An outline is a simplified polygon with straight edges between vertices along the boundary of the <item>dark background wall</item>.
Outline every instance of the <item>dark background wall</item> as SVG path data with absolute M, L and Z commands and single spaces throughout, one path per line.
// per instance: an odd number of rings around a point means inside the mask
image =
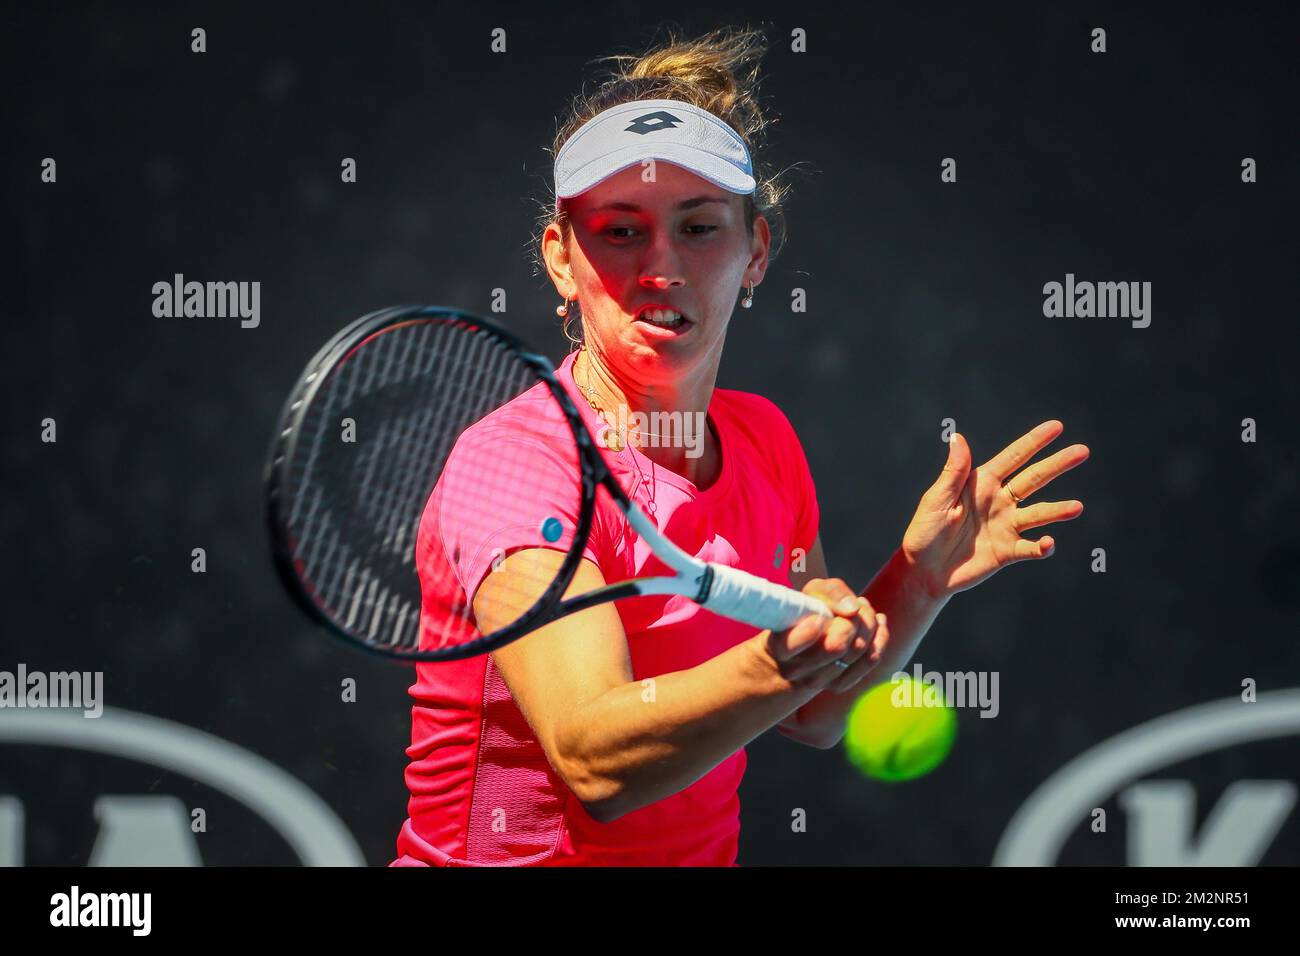
M 1002 712 L 991 721 L 962 711 L 957 749 L 931 777 L 893 787 L 861 778 L 838 751 L 810 751 L 771 733 L 751 745 L 740 862 L 986 864 L 1018 806 L 1054 771 L 1093 745 L 1152 718 L 1237 694 L 1248 677 L 1267 695 L 1300 683 L 1296 401 L 1297 15 L 1290 5 L 941 7 L 679 6 L 618 2 L 590 6 L 387 4 L 330 7 L 53 5 L 5 12 L 5 275 L 3 571 L 6 595 L 0 669 L 103 670 L 107 704 L 203 729 L 281 765 L 335 808 L 374 864 L 388 862 L 403 813 L 408 671 L 336 647 L 297 614 L 271 574 L 261 515 L 261 465 L 280 402 L 315 347 L 350 318 L 392 303 L 427 300 L 488 312 L 492 288 L 508 291 L 506 323 L 558 360 L 565 352 L 549 283 L 532 272 L 528 246 L 535 200 L 544 197 L 556 119 L 597 55 L 635 51 L 669 18 L 691 35 L 725 23 L 765 23 L 774 46 L 764 62 L 776 165 L 802 164 L 789 210 L 790 241 L 747 312 L 736 311 L 719 384 L 769 395 L 797 425 L 817 480 L 831 572 L 861 588 L 896 546 L 919 497 L 945 461 L 940 422 L 951 416 L 982 462 L 1041 420 L 1058 417 L 1093 456 L 1041 497 L 1084 500 L 1083 517 L 1053 530 L 1059 551 L 1046 562 L 1014 566 L 951 602 L 916 657 L 925 669 L 998 671 Z M 83 863 L 96 839 L 95 800 L 106 794 L 172 795 L 209 810 L 209 831 L 196 838 L 205 863 L 292 862 L 287 845 L 239 803 L 182 775 L 132 760 L 6 740 L 0 732 L 0 791 L 23 802 L 28 863 Z M 1295 735 L 1247 743 L 1135 776 L 1193 782 L 1198 826 L 1233 781 L 1296 779 Z M 154 318 L 151 286 L 179 272 L 194 280 L 260 280 L 263 320 Z M 1153 283 L 1151 327 L 1116 318 L 1044 319 L 1042 285 L 1078 278 Z M 1062 862 L 1126 863 L 1123 801 L 1108 792 L 1109 832 L 1072 831 Z M 1261 862 L 1300 863 L 1300 823 L 1289 816 Z M 343 156 L 358 159 L 358 183 L 338 181 Z M 940 183 L 941 158 L 958 159 L 958 183 Z M 808 313 L 789 311 L 791 288 L 807 289 Z M 1108 53 L 1090 53 L 1090 30 L 1107 29 Z M 189 52 L 194 26 L 207 29 L 208 53 Z M 58 420 L 58 444 L 40 442 L 43 418 Z M 190 573 L 192 548 L 207 549 L 208 572 Z M 807 30 L 808 53 L 789 51 L 791 29 Z M 339 702 L 343 678 L 358 680 L 359 701 Z M 58 159 L 57 184 L 39 180 L 45 156 Z M 808 811 L 808 833 L 791 833 L 792 808 Z M 489 52 L 494 27 L 507 30 L 508 53 Z M 1255 157 L 1260 181 L 1243 184 L 1240 162 Z M 1107 550 L 1107 573 L 1089 570 L 1096 547 Z M 1240 440 L 1245 417 L 1258 422 L 1258 442 Z

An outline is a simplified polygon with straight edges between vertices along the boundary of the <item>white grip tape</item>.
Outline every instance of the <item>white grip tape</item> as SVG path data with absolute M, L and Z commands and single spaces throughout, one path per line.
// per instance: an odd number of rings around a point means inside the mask
M 713 578 L 709 592 L 702 606 L 714 613 L 753 625 L 761 629 L 784 630 L 809 614 L 833 615 L 824 602 L 781 585 L 770 582 L 742 570 L 712 563 Z

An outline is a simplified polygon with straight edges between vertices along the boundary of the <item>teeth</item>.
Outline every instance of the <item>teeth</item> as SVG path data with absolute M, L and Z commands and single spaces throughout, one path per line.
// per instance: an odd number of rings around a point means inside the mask
M 672 327 L 681 324 L 684 318 L 681 314 L 671 310 L 653 309 L 649 309 L 642 313 L 641 318 L 654 324 L 668 327 Z

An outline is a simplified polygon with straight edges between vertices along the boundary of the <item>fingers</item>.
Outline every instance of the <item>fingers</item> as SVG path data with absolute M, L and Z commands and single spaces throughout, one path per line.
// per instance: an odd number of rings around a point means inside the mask
M 936 510 L 950 508 L 960 495 L 968 479 L 971 460 L 969 448 L 959 434 L 954 432 L 949 441 L 948 457 L 939 477 L 926 493 L 927 503 L 931 510 Z
M 821 632 L 820 638 L 804 651 L 781 665 L 783 676 L 792 683 L 812 682 L 819 690 L 846 670 L 835 664 L 835 660 L 851 665 L 870 650 L 873 635 L 862 633 L 862 626 L 847 618 L 816 618 L 816 624 Z
M 820 615 L 807 615 L 786 631 L 770 631 L 769 650 L 773 658 L 779 663 L 792 661 L 820 644 L 825 637 L 827 625 L 837 618 L 827 618 Z
M 1082 502 L 1075 500 L 1062 502 L 1045 502 L 1015 509 L 1012 527 L 1018 532 L 1024 531 L 1060 521 L 1071 520 L 1081 515 L 1084 509 Z
M 857 614 L 860 607 L 857 593 L 841 579 L 821 578 L 813 578 L 806 583 L 802 592 L 821 599 L 835 614 L 843 616 L 853 616 Z
M 878 616 L 866 598 L 855 595 L 840 579 L 814 579 L 805 586 L 804 592 L 822 599 L 835 609 L 834 616 L 809 615 L 785 632 L 774 633 L 770 638 L 772 653 L 787 680 L 798 681 L 817 674 L 823 682 L 833 681 L 845 668 L 833 664 L 838 660 L 850 666 L 869 653 L 878 632 Z M 826 667 L 834 670 L 820 674 Z M 854 610 L 850 612 L 844 609 L 851 606 Z M 838 604 L 846 599 L 849 604 Z
M 854 688 L 877 667 L 889 639 L 887 616 L 883 613 L 876 615 L 878 623 L 874 638 L 869 648 L 865 651 L 845 670 L 838 668 L 842 673 L 834 675 L 831 681 L 825 688 L 833 693 L 844 693 Z
M 773 656 L 782 666 L 782 672 L 789 680 L 799 677 L 854 650 L 865 650 L 871 639 L 869 633 L 861 633 L 864 627 L 858 618 L 835 616 L 809 615 L 785 632 L 777 632 L 772 635 L 776 645 L 773 650 Z M 863 638 L 856 646 L 855 638 Z
M 1000 483 L 1014 473 L 1040 450 L 1060 435 L 1064 428 L 1064 424 L 1057 420 L 1050 420 L 1039 425 L 1012 443 L 980 467 L 981 471 L 995 476 Z M 1017 485 L 1017 492 L 1021 497 L 1025 496 Z
M 1035 541 L 1020 539 L 1015 543 L 1013 561 L 1040 559 L 1048 557 L 1054 552 L 1055 544 L 1052 537 L 1046 535 Z
M 1019 498 L 1026 499 L 1067 471 L 1086 461 L 1090 454 L 1090 450 L 1086 445 L 1076 444 L 1059 451 L 1048 458 L 1029 466 L 1015 474 L 1011 481 L 1013 489 Z

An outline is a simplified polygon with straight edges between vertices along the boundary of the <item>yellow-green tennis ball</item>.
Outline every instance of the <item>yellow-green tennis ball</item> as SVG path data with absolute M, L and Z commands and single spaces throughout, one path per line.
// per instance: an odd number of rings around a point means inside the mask
M 914 779 L 931 771 L 943 761 L 954 744 L 957 724 L 956 712 L 945 703 L 937 687 L 903 677 L 876 686 L 856 702 L 849 715 L 845 737 L 846 751 L 851 762 L 864 773 L 876 779 L 893 782 Z

